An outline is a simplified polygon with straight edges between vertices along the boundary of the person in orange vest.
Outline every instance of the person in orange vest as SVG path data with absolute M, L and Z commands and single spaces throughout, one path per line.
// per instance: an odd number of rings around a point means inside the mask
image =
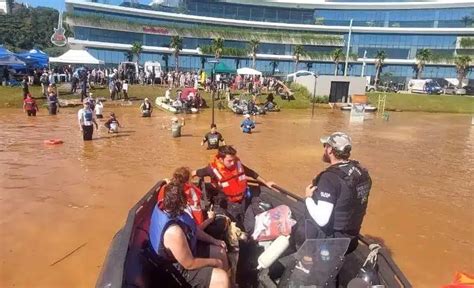
M 238 159 L 236 149 L 229 145 L 225 145 L 218 148 L 218 152 L 211 160 L 210 164 L 203 168 L 193 171 L 192 175 L 202 178 L 207 176 L 212 179 L 212 189 L 211 194 L 224 194 L 227 201 L 227 211 L 239 224 L 243 224 L 243 218 L 245 211 L 245 197 L 249 197 L 250 192 L 247 186 L 247 176 L 256 180 L 271 188 L 276 183 L 269 181 L 267 181 L 256 172 L 242 164 L 239 158 Z
M 204 215 L 204 211 L 201 203 L 202 197 L 202 191 L 197 186 L 190 182 L 191 178 L 191 170 L 186 167 L 181 167 L 174 170 L 173 176 L 171 180 L 167 182 L 182 186 L 185 194 L 188 205 L 186 211 L 194 220 L 199 227 L 204 230 L 209 224 L 213 222 L 215 218 L 215 214 L 212 210 L 208 211 L 206 221 Z M 157 203 L 161 203 L 165 196 L 164 194 L 165 186 L 167 185 L 162 185 L 158 194 L 158 199 Z

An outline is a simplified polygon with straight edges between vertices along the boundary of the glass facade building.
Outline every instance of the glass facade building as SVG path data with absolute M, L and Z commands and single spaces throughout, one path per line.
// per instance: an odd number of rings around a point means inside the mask
M 165 1 L 149 5 L 126 2 L 117 5 L 87 2 L 79 0 L 66 0 L 68 16 L 67 21 L 74 31 L 74 37 L 69 43 L 85 46 L 93 55 L 109 64 L 115 65 L 125 60 L 125 52 L 134 41 L 145 45 L 139 61 L 160 61 L 163 67 L 174 67 L 175 63 L 169 45 L 172 36 L 178 34 L 183 37 L 183 52 L 179 59 L 181 68 L 188 70 L 200 69 L 212 55 L 202 55 L 199 49 L 211 45 L 212 39 L 219 36 L 225 39 L 225 47 L 244 51 L 249 44 L 245 36 L 261 37 L 258 51 L 256 68 L 266 73 L 290 73 L 294 71 L 293 53 L 295 45 L 302 44 L 309 57 L 303 57 L 297 69 L 314 71 L 320 74 L 334 74 L 335 66 L 330 57 L 331 52 L 337 49 L 345 50 L 350 43 L 351 57 L 347 71 L 349 75 L 361 75 L 362 63 L 366 63 L 365 75 L 375 75 L 374 58 L 378 51 L 383 50 L 387 56 L 382 72 L 400 81 L 405 81 L 414 77 L 417 50 L 429 48 L 436 57 L 436 62 L 427 64 L 423 76 L 427 78 L 456 78 L 456 70 L 452 62 L 442 60 L 458 55 L 473 55 L 474 29 L 474 3 L 458 0 L 442 2 L 404 2 L 381 5 L 384 1 L 352 1 L 326 0 L 323 4 L 301 5 L 297 3 L 284 5 L 270 0 L 252 1 L 181 0 Z M 222 60 L 232 67 L 251 66 L 251 58 L 226 55 Z M 352 34 L 349 42 L 349 25 L 352 18 Z M 344 70 L 343 63 L 339 67 L 340 74 Z M 467 45 L 462 45 L 463 39 L 467 39 Z M 375 3 L 372 9 L 368 8 L 370 3 Z

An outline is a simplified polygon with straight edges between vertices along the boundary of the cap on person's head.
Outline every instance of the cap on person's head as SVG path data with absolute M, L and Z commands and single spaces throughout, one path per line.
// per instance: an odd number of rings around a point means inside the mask
M 176 117 L 174 117 L 170 120 L 173 122 L 178 122 L 178 118 Z
M 329 145 L 338 151 L 343 151 L 349 147 L 349 152 L 352 147 L 352 142 L 350 136 L 342 132 L 336 132 L 328 136 L 319 138 L 321 143 Z
M 145 98 L 144 101 L 149 101 L 149 99 L 147 98 Z
M 245 114 L 244 117 L 245 118 L 250 118 L 250 115 L 249 114 Z

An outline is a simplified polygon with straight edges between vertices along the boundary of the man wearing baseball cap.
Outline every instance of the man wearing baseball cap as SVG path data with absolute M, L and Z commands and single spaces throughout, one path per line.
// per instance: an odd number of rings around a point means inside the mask
M 306 196 L 305 203 L 306 208 L 304 225 L 300 224 L 297 231 L 296 244 L 301 245 L 305 239 L 331 238 L 350 238 L 351 240 L 347 253 L 354 251 L 358 243 L 358 237 L 367 207 L 369 193 L 371 188 L 372 182 L 367 170 L 356 161 L 349 159 L 352 146 L 351 138 L 347 134 L 340 132 L 335 132 L 329 136 L 320 138 L 324 148 L 323 161 L 330 164 L 328 168 L 319 174 L 307 188 L 305 192 Z

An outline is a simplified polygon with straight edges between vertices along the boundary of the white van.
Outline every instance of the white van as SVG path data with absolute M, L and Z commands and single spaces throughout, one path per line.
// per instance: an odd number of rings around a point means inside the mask
M 411 79 L 408 84 L 408 88 L 410 93 L 414 93 L 433 94 L 439 94 L 443 91 L 442 90 L 439 84 L 435 81 L 431 79 Z
M 160 77 L 161 71 L 161 65 L 159 62 L 151 61 L 146 61 L 144 64 L 144 70 L 147 76 L 153 73 L 154 71 L 155 79 L 161 78 Z

